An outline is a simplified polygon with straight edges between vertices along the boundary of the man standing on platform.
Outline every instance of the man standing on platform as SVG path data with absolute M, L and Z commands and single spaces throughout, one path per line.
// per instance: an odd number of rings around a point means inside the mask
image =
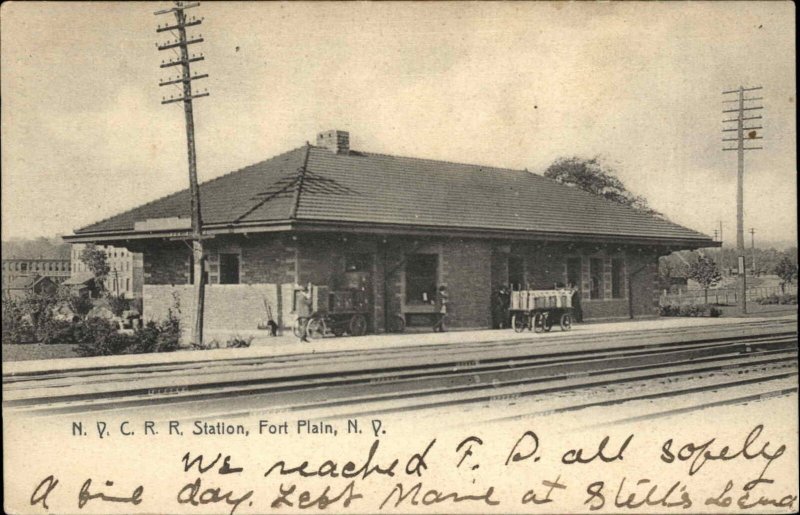
M 445 319 L 447 315 L 447 305 L 449 301 L 449 297 L 446 290 L 446 287 L 443 285 L 439 287 L 436 296 L 435 303 L 437 316 L 437 320 L 433 328 L 433 332 L 446 332 L 445 323 Z

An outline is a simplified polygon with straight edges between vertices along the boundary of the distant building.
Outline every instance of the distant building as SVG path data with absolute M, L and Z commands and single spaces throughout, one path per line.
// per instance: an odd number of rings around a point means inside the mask
M 84 271 L 80 272 L 76 272 L 69 278 L 62 283 L 63 286 L 69 288 L 74 295 L 87 295 L 94 298 L 99 294 L 98 289 L 92 272 L 88 271 Z
M 32 275 L 34 276 L 18 276 L 8 282 L 3 289 L 6 296 L 11 299 L 17 299 L 22 298 L 32 292 L 37 294 L 54 295 L 59 285 L 50 277 Z
M 133 252 L 121 247 L 97 245 L 97 248 L 105 252 L 110 270 L 108 275 L 104 282 L 104 287 L 107 291 L 125 298 L 136 298 L 141 297 L 144 279 L 142 254 Z M 81 254 L 85 247 L 85 244 L 73 244 L 71 252 L 71 277 L 75 278 L 84 279 L 87 272 L 91 272 L 81 258 Z
M 66 259 L 22 258 L 15 258 L 2 259 L 2 287 L 4 290 L 13 282 L 19 278 L 48 277 L 57 285 L 71 276 L 70 264 L 70 260 Z

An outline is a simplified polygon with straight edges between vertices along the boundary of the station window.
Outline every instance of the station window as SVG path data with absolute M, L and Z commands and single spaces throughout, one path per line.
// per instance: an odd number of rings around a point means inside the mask
M 405 268 L 406 290 L 406 301 L 410 303 L 424 303 L 432 301 L 435 297 L 437 287 L 438 263 L 438 255 L 434 254 L 412 254 L 407 257 Z
M 603 291 L 603 260 L 598 258 L 592 258 L 590 261 L 590 299 L 601 299 Z
M 372 256 L 368 253 L 349 253 L 345 255 L 345 272 L 363 272 L 370 271 L 372 263 Z
M 618 299 L 620 298 L 624 298 L 624 263 L 622 259 L 612 259 L 611 264 L 611 280 L 612 298 Z
M 219 284 L 239 284 L 240 280 L 239 254 L 221 254 L 219 256 Z

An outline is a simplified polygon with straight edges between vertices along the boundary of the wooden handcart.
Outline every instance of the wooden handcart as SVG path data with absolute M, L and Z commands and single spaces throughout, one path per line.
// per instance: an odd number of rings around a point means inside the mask
M 341 336 L 345 334 L 353 336 L 361 336 L 366 334 L 368 326 L 367 316 L 369 312 L 369 308 L 366 291 L 358 289 L 352 289 L 337 291 L 330 291 L 323 287 L 314 287 L 312 290 L 314 310 L 307 320 L 298 319 L 296 326 L 295 333 L 299 333 L 300 325 L 305 324 L 306 334 L 313 339 L 329 336 Z
M 572 304 L 572 297 L 576 290 L 568 289 L 555 289 L 553 290 L 520 290 L 511 292 L 510 307 L 512 318 L 511 324 L 516 332 L 521 332 L 526 329 L 538 332 L 549 332 L 555 324 L 559 325 L 564 332 L 571 329 L 574 317 L 574 312 Z

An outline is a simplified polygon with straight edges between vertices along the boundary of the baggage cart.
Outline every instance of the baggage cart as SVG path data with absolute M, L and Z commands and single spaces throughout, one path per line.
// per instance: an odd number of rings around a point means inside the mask
M 515 332 L 521 332 L 526 329 L 538 332 L 549 332 L 554 324 L 558 324 L 564 332 L 571 329 L 574 317 L 574 312 L 572 304 L 574 289 L 563 288 L 550 290 L 519 290 L 511 292 L 510 307 L 510 312 L 512 316 L 512 326 Z

